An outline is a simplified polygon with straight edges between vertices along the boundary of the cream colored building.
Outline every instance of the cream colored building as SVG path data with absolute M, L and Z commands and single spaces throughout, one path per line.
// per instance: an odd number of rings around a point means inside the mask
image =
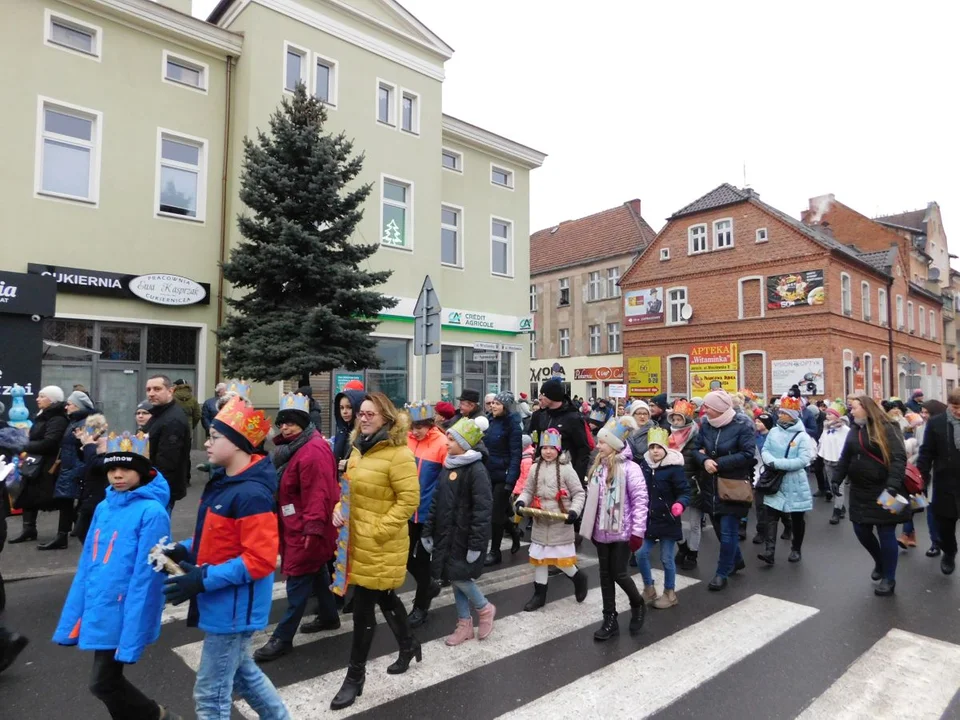
M 395 271 L 382 291 L 400 299 L 377 329 L 382 368 L 358 373 L 336 372 L 313 379 L 315 388 L 324 399 L 355 374 L 400 401 L 419 393 L 420 359 L 413 356 L 413 304 L 426 275 L 430 275 L 443 307 L 442 354 L 427 357 L 428 397 L 457 396 L 462 387 L 515 386 L 528 366 L 529 172 L 543 163 L 544 154 L 442 113 L 443 66 L 453 50 L 396 2 L 388 0 L 224 0 L 206 22 L 190 16 L 190 0 L 8 0 L 4 5 L 6 67 L 19 69 L 6 75 L 6 161 L 0 196 L 0 270 L 52 273 L 58 277 L 57 319 L 48 323 L 47 339 L 73 347 L 49 346 L 44 362 L 44 381 L 67 387 L 83 383 L 116 419 L 131 418 L 147 375 L 162 371 L 190 382 L 201 401 L 219 375 L 215 334 L 224 310 L 218 265 L 240 241 L 234 218 L 244 210 L 238 198 L 243 136 L 253 136 L 299 80 L 329 104 L 328 131 L 344 131 L 366 158 L 359 181 L 374 184 L 357 235 L 361 242 L 382 242 L 369 267 Z M 477 342 L 506 345 L 499 362 L 472 361 Z M 276 405 L 280 386 L 257 386 L 253 398 L 264 406 Z

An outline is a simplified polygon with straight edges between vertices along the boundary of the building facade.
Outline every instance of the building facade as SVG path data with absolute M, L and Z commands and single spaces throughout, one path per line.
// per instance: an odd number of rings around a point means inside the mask
M 609 384 L 623 384 L 622 332 L 620 278 L 640 251 L 653 239 L 655 233 L 641 216 L 641 201 L 636 199 L 602 212 L 538 231 L 530 238 L 530 310 L 534 318 L 534 331 L 530 344 L 530 394 L 535 396 L 540 383 L 552 377 L 562 377 L 570 394 L 586 398 L 608 396 Z
M 671 398 L 701 396 L 718 387 L 728 390 L 747 388 L 766 399 L 780 395 L 796 383 L 807 396 L 835 398 L 861 392 L 879 399 L 922 387 L 935 398 L 941 353 L 938 339 L 918 332 L 918 314 L 911 335 L 907 312 L 925 298 L 925 317 L 940 327 L 940 310 L 932 295 L 910 283 L 906 261 L 895 244 L 869 254 L 843 244 L 818 227 L 810 227 L 761 201 L 757 192 L 724 184 L 675 213 L 621 280 L 624 297 L 624 355 L 631 395 L 641 396 L 664 392 Z
M 222 282 L 218 265 L 241 240 L 234 218 L 245 210 L 238 197 L 244 137 L 255 135 L 299 81 L 328 105 L 328 132 L 345 132 L 366 159 L 358 182 L 374 184 L 356 235 L 361 242 L 380 241 L 381 249 L 369 262 L 371 270 L 394 270 L 382 292 L 399 299 L 376 330 L 381 367 L 357 373 L 333 372 L 313 379 L 318 392 L 328 397 L 356 374 L 400 403 L 419 394 L 419 361 L 413 354 L 413 304 L 428 274 L 442 302 L 442 353 L 426 357 L 428 397 L 455 397 L 463 387 L 513 386 L 528 365 L 529 172 L 543 163 L 544 154 L 443 113 L 440 99 L 445 65 L 453 50 L 396 2 L 381 0 L 276 2 L 221 1 L 206 22 L 190 16 L 190 0 L 49 0 L 12 0 L 5 9 L 6 26 L 17 29 L 1 52 L 23 69 L 7 89 L 9 158 L 0 207 L 3 247 L 0 269 L 52 274 L 58 279 L 57 316 L 47 324 L 43 382 L 85 385 L 120 427 L 132 416 L 147 374 L 162 372 L 188 380 L 202 399 L 220 376 L 215 333 L 232 290 Z M 499 362 L 473 363 L 471 352 L 475 343 L 496 344 Z M 254 386 L 254 401 L 268 408 L 277 404 L 281 386 Z

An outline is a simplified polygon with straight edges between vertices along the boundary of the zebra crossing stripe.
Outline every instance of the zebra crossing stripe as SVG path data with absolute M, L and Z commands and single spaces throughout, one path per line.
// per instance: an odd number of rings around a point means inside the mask
M 162 613 L 161 624 L 163 625 L 179 621 L 185 621 L 188 615 L 189 607 L 188 602 L 178 606 L 166 606 Z M 275 601 L 286 597 L 285 581 L 278 581 L 273 584 L 272 595 L 272 600 Z M 513 540 L 508 537 L 501 543 L 501 550 L 509 552 Z M 529 546 L 529 541 L 521 541 L 521 547 Z M 278 573 L 279 571 L 279 561 L 278 563 Z
M 474 640 L 454 648 L 445 646 L 443 637 L 423 644 L 423 662 L 415 665 L 404 675 L 388 675 L 385 668 L 395 660 L 395 653 L 367 661 L 367 676 L 372 679 L 354 705 L 336 713 L 336 717 L 346 717 L 371 709 L 516 654 L 601 621 L 601 595 L 598 587 L 592 587 L 586 601 L 579 605 L 572 596 L 548 603 L 543 610 L 532 613 L 522 612 L 496 620 L 493 634 L 483 642 Z M 280 688 L 279 692 L 294 718 L 313 718 L 325 715 L 330 701 L 338 690 L 345 676 L 345 668 Z M 699 580 L 677 575 L 676 591 L 698 584 Z M 235 704 L 246 718 L 256 718 L 257 714 L 243 701 Z M 621 609 L 626 609 L 625 594 L 617 588 Z M 655 582 L 662 586 L 662 571 L 654 569 Z
M 532 583 L 533 577 L 533 567 L 525 563 L 496 572 L 483 574 L 477 582 L 478 587 L 487 595 Z M 297 647 L 353 631 L 352 615 L 342 615 L 340 629 L 313 634 L 296 633 L 292 644 Z M 202 640 L 173 649 L 195 673 L 199 667 L 202 648 Z M 432 610 L 455 604 L 452 589 L 446 589 L 431 604 Z M 268 640 L 277 625 L 272 625 L 267 628 L 254 634 L 251 642 L 255 649 Z M 578 566 L 582 569 L 597 565 L 596 557 L 578 557 Z M 411 607 L 416 591 L 412 590 L 398 595 L 406 607 Z M 383 622 L 382 612 L 376 608 L 378 621 Z M 285 599 L 285 591 L 279 597 Z M 284 584 L 279 583 L 282 590 Z
M 818 609 L 758 594 L 741 601 L 619 661 L 593 672 L 574 684 L 565 686 L 505 714 L 500 718 L 568 718 L 580 720 L 585 717 L 618 717 L 635 719 L 649 717 L 718 675 L 817 613 Z
M 860 656 L 830 688 L 807 707 L 797 720 L 817 720 L 825 717 L 834 720 L 854 720 L 860 718 L 899 717 L 914 720 L 941 720 L 960 685 L 960 646 L 893 628 L 866 652 Z

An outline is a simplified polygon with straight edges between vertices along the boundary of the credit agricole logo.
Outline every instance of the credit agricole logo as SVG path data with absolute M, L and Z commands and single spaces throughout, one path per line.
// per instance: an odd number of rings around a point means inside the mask
M 521 331 L 528 331 L 532 330 L 532 318 L 524 318 L 520 320 L 519 329 Z
M 451 324 L 461 324 L 462 320 L 461 319 L 461 313 L 454 311 L 450 311 L 448 318 L 448 322 Z

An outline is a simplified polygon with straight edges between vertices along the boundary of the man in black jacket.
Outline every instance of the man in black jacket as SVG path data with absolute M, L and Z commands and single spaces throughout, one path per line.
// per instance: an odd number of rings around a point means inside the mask
M 941 571 L 948 575 L 954 573 L 957 551 L 956 526 L 960 511 L 960 445 L 957 440 L 960 433 L 960 390 L 954 388 L 949 395 L 947 412 L 930 418 L 925 430 L 917 464 L 926 488 L 933 482 L 932 510 L 939 537 L 939 547 L 942 551 L 941 562 Z
M 161 374 L 148 379 L 146 387 L 147 398 L 152 405 L 152 417 L 144 429 L 149 435 L 149 458 L 152 466 L 158 469 L 170 486 L 171 499 L 168 511 L 172 513 L 174 503 L 186 496 L 187 477 L 190 460 L 191 427 L 184 412 L 174 400 L 173 386 L 169 377 Z
M 586 434 L 586 427 L 584 418 L 565 391 L 562 382 L 558 379 L 550 379 L 542 384 L 539 397 L 540 409 L 532 414 L 530 426 L 531 434 L 537 447 L 546 430 L 555 427 L 560 433 L 564 450 L 569 452 L 572 466 L 583 483 L 588 471 L 590 449 Z
M 467 388 L 462 391 L 458 401 L 458 408 L 456 414 L 449 420 L 444 423 L 444 428 L 448 429 L 452 427 L 463 417 L 473 419 L 484 413 L 480 405 L 480 393 L 476 390 Z

